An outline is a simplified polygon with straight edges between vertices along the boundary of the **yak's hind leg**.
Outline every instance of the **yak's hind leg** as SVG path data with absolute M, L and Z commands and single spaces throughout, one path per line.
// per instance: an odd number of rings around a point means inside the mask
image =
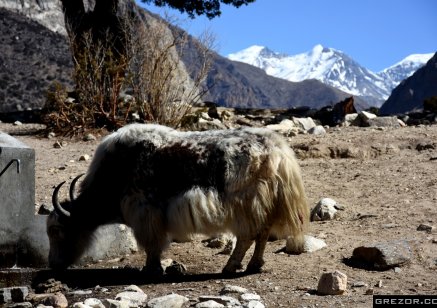
M 236 246 L 233 252 L 226 265 L 222 271 L 224 273 L 235 273 L 237 269 L 241 269 L 242 267 L 242 261 L 247 251 L 253 242 L 253 240 L 243 239 L 237 237 L 237 241 Z
M 270 228 L 266 228 L 258 234 L 255 241 L 255 247 L 253 255 L 246 269 L 247 274 L 248 273 L 257 273 L 261 272 L 261 269 L 265 262 L 263 258 L 264 253 L 267 241 L 269 236 L 270 230 Z

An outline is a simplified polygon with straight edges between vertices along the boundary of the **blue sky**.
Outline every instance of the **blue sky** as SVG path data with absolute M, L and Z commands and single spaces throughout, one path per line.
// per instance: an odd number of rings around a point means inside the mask
M 163 10 L 150 5 L 144 7 L 160 15 L 166 12 L 178 19 L 182 27 L 195 36 L 208 29 L 215 35 L 218 47 L 216 51 L 225 56 L 230 53 L 236 52 L 253 45 L 264 45 L 275 51 L 292 55 L 308 51 L 318 44 L 343 51 L 365 67 L 376 72 L 394 64 L 412 53 L 432 53 L 437 51 L 437 0 L 276 0 L 257 0 L 253 3 L 238 9 L 223 4 L 222 15 L 212 20 L 200 16 L 192 20 L 175 10 L 167 9 Z

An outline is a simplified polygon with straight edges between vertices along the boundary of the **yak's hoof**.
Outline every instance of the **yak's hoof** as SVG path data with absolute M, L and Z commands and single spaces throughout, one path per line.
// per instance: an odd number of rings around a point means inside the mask
M 161 277 L 164 275 L 164 271 L 162 267 L 160 266 L 156 266 L 150 267 L 147 266 L 142 269 L 145 275 L 153 277 Z
M 255 274 L 264 272 L 262 268 L 263 267 L 248 266 L 245 271 L 245 273 L 251 274 Z
M 264 261 L 260 262 L 253 262 L 252 264 L 250 261 L 245 271 L 247 273 L 256 274 L 254 273 L 259 273 L 263 272 L 263 270 L 262 268 L 264 264 Z

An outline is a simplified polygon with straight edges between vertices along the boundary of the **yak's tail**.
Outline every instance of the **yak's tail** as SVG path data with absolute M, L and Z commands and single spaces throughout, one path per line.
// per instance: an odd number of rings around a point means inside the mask
M 309 228 L 309 218 L 310 214 L 305 192 L 300 168 L 293 152 L 284 141 L 279 150 L 281 151 L 281 158 L 277 166 L 277 175 L 278 183 L 276 201 L 276 213 L 279 224 L 275 224 L 272 229 L 272 234 L 283 238 L 287 237 L 286 251 L 290 253 L 299 253 L 303 252 L 304 246 L 304 236 Z

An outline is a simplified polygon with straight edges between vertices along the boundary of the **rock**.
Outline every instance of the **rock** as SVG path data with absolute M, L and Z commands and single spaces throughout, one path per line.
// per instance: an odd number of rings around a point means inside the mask
M 38 215 L 49 215 L 52 210 L 54 209 L 52 205 L 43 204 L 39 207 L 38 211 Z
M 410 261 L 412 257 L 412 250 L 407 241 L 403 240 L 398 240 L 396 241 L 386 242 L 365 246 L 358 247 L 354 249 L 352 257 L 355 261 L 363 262 L 367 265 L 376 269 L 384 270 L 398 266 L 402 265 Z
M 79 161 L 88 161 L 90 158 L 91 157 L 87 154 L 83 154 L 85 155 L 82 155 L 79 157 Z
M 176 294 L 170 294 L 168 295 L 152 299 L 147 303 L 147 307 L 150 308 L 177 308 L 184 307 L 182 306 L 190 300 L 187 297 Z
M 332 220 L 336 215 L 337 211 L 336 207 L 337 203 L 335 200 L 328 198 L 322 198 L 311 211 L 310 218 L 311 216 L 311 221 L 315 221 Z
M 308 130 L 308 133 L 314 135 L 322 135 L 326 134 L 326 131 L 324 127 L 320 125 L 316 125 L 318 126 L 313 127 Z
M 141 288 L 136 285 L 130 285 L 126 287 L 125 286 L 124 291 L 130 291 L 135 292 L 144 293 L 144 292 Z
M 393 116 L 389 116 L 385 117 L 377 117 L 368 119 L 366 123 L 367 123 L 367 126 L 374 127 L 391 127 L 396 128 L 400 127 L 399 121 L 398 121 L 397 117 Z
M 261 298 L 258 294 L 250 293 L 245 293 L 240 295 L 240 299 L 243 301 L 249 302 L 250 301 L 257 301 L 261 300 Z
M 365 295 L 373 295 L 374 293 L 374 289 L 372 288 L 370 288 L 366 290 Z
M 295 124 L 297 126 L 301 128 L 305 131 L 309 131 L 312 128 L 316 127 L 316 125 L 314 121 L 311 117 L 303 118 L 301 118 L 293 117 L 292 120 Z
M 220 308 L 225 307 L 224 305 L 213 300 L 208 300 L 208 301 L 197 303 L 195 306 L 195 308 Z
M 94 308 L 105 308 L 105 307 L 101 300 L 100 300 L 96 298 L 87 298 L 83 303 L 88 306 Z
M 323 240 L 319 239 L 316 238 L 309 235 L 304 235 L 304 243 L 303 248 L 301 247 L 297 247 L 292 239 L 292 238 L 287 239 L 286 243 L 285 252 L 291 254 L 299 254 L 304 252 L 309 253 L 311 253 L 323 248 L 323 247 L 327 246 L 325 242 Z
M 265 305 L 258 301 L 251 301 L 242 305 L 243 308 L 265 308 Z
M 186 274 L 187 270 L 186 266 L 183 264 L 175 261 L 171 261 L 173 262 L 165 268 L 165 273 L 169 275 L 182 275 Z
M 314 237 L 309 235 L 305 235 L 304 238 L 304 252 L 311 253 L 323 248 L 327 246 L 327 244 L 322 239 L 318 239 Z
M 49 279 L 46 281 L 38 284 L 35 289 L 36 293 L 50 293 L 63 292 L 67 292 L 69 291 L 68 286 L 59 281 L 58 281 L 54 279 Z
M 124 291 L 122 292 L 117 294 L 115 299 L 119 301 L 123 301 L 127 302 L 130 307 L 142 306 L 143 304 L 144 306 L 147 301 L 147 297 L 148 298 L 146 294 L 140 292 L 130 291 Z
M 336 271 L 329 273 L 324 273 L 319 280 L 317 290 L 318 294 L 325 295 L 341 295 L 346 291 L 347 287 L 347 276 L 341 272 L 336 270 Z
M 1 288 L 0 291 L 0 304 L 8 303 L 12 301 L 11 292 L 10 293 L 10 288 Z
M 10 290 L 11 297 L 12 301 L 17 303 L 22 302 L 24 302 L 26 298 L 29 294 L 29 290 L 27 287 L 23 286 L 21 287 L 12 287 Z
M 296 133 L 299 131 L 299 127 L 293 121 L 288 119 L 284 119 L 278 124 L 272 124 L 266 125 L 266 128 L 270 129 L 281 134 L 285 136 L 290 136 L 293 132 Z
M 243 294 L 248 292 L 249 291 L 245 288 L 228 284 L 224 286 L 220 292 L 220 295 L 231 294 L 231 293 L 238 294 Z
M 434 228 L 433 226 L 425 224 L 421 224 L 417 227 L 417 231 L 424 231 L 430 233 L 431 233 Z
M 57 141 L 53 144 L 54 149 L 55 148 L 62 148 L 62 146 L 61 142 Z
M 33 307 L 32 303 L 28 302 L 19 302 L 21 303 L 16 303 L 7 305 L 6 307 L 9 308 L 31 308 Z
M 376 115 L 365 111 L 361 111 L 355 119 L 351 124 L 351 125 L 358 126 L 369 126 L 368 123 L 369 120 L 377 117 Z
M 368 284 L 364 283 L 366 282 L 360 281 L 356 281 L 358 282 L 354 282 L 351 287 L 353 288 L 368 287 Z
M 82 302 L 76 302 L 78 303 L 74 303 L 72 306 L 72 308 L 92 308 L 92 307 L 87 305 Z
M 18 121 L 16 121 L 12 124 L 15 126 L 19 126 L 23 125 L 22 122 Z
M 93 135 L 94 134 L 89 133 L 87 134 L 83 137 L 84 142 L 85 141 L 94 141 L 98 139 Z
M 212 300 L 219 303 L 224 305 L 228 307 L 230 306 L 231 307 L 237 306 L 237 307 L 241 306 L 241 303 L 236 299 L 232 297 L 228 296 L 211 296 L 208 295 L 204 296 L 199 296 L 199 301 L 202 302 Z
M 432 143 L 421 142 L 416 145 L 416 150 L 419 151 L 429 150 L 433 150 L 437 147 Z
M 344 125 L 347 126 L 351 125 L 356 119 L 358 117 L 358 113 L 353 113 L 349 114 L 346 114 L 345 117 L 344 121 Z
M 57 292 L 59 293 L 51 294 L 43 300 L 42 304 L 43 304 L 47 306 L 51 306 L 54 308 L 64 308 L 68 307 L 68 302 L 64 294 Z
M 110 299 L 103 299 L 102 302 L 106 308 L 130 308 L 129 302 L 127 301 L 121 301 Z

